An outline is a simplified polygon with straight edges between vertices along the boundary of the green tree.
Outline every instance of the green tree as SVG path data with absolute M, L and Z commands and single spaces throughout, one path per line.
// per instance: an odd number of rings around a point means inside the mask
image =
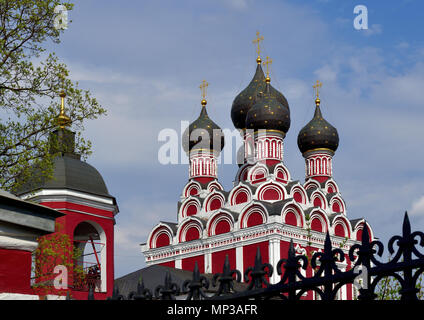
M 72 10 L 73 4 L 67 1 L 62 2 L 55 0 L 0 0 L 0 173 L 0 187 L 13 192 L 30 178 L 33 167 L 41 168 L 44 179 L 50 177 L 53 171 L 53 159 L 55 155 L 49 152 L 50 143 L 48 137 L 50 132 L 56 125 L 54 120 L 58 115 L 60 108 L 59 92 L 63 89 L 66 93 L 66 113 L 70 118 L 73 129 L 78 131 L 75 148 L 77 152 L 81 154 L 84 160 L 90 153 L 91 143 L 83 139 L 80 133 L 84 128 L 84 121 L 90 119 L 95 119 L 107 112 L 87 90 L 80 89 L 78 83 L 70 80 L 68 67 L 59 61 L 58 57 L 52 52 L 48 52 L 47 45 L 60 43 L 60 34 L 66 30 L 56 29 L 54 24 L 58 14 L 53 11 L 57 5 L 64 5 L 68 10 Z

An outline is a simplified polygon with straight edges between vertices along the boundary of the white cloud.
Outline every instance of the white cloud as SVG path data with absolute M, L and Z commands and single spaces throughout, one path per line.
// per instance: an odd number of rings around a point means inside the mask
M 378 24 L 372 24 L 368 29 L 362 30 L 365 35 L 368 36 L 377 35 L 382 34 L 383 30 L 383 29 L 382 25 Z
M 423 196 L 417 200 L 413 202 L 411 211 L 410 212 L 411 215 L 424 215 L 424 196 Z

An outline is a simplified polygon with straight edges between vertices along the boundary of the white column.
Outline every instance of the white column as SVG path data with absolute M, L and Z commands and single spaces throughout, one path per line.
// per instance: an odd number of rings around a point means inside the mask
M 180 258 L 178 259 L 176 259 L 175 262 L 175 268 L 178 269 L 182 269 L 182 259 Z
M 274 267 L 274 271 L 273 274 L 270 279 L 270 283 L 273 284 L 277 283 L 280 281 L 280 277 L 277 272 L 276 268 L 279 260 L 280 260 L 280 241 L 277 239 L 270 239 L 269 242 L 269 263 Z
M 243 276 L 244 271 L 243 260 L 243 248 L 240 244 L 240 246 L 236 247 L 236 269 L 239 270 L 243 278 Z M 243 281 L 245 279 L 242 279 L 242 280 Z
M 205 273 L 212 273 L 212 255 L 210 250 L 209 250 L 205 252 L 204 257 Z

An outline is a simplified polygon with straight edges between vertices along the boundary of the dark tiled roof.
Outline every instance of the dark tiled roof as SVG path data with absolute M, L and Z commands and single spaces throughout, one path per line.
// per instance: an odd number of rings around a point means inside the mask
M 142 277 L 146 289 L 147 287 L 153 294 L 156 287 L 164 284 L 165 276 L 167 271 L 170 273 L 172 281 L 178 285 L 180 289 L 184 281 L 192 279 L 192 273 L 193 272 L 159 265 L 154 265 L 136 271 L 114 280 L 115 286 L 119 289 L 119 293 L 127 297 L 131 291 L 136 291 L 138 282 Z M 212 287 L 212 274 L 204 274 L 208 279 L 210 283 L 209 291 L 214 292 L 218 287 Z M 246 285 L 242 283 L 235 283 L 235 290 L 239 290 L 244 289 Z
M 46 179 L 40 178 L 40 170 L 34 169 L 34 179 L 21 187 L 15 194 L 20 195 L 40 189 L 70 189 L 107 197 L 113 198 L 108 191 L 105 183 L 101 175 L 93 166 L 70 155 L 65 154 L 59 156 L 54 159 L 54 164 L 53 179 Z
M 55 231 L 55 219 L 64 215 L 63 213 L 45 206 L 22 200 L 7 192 L 1 190 L 0 195 L 0 221 L 17 225 L 34 230 L 41 234 L 50 233 Z

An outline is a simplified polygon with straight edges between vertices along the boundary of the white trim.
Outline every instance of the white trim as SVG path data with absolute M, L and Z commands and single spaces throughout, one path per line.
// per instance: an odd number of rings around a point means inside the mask
M 27 251 L 32 252 L 36 250 L 38 246 L 38 242 L 36 241 L 32 241 L 19 239 L 6 236 L 1 236 L 1 232 L 0 235 L 0 248 L 3 249 L 16 250 Z
M 65 195 L 68 196 L 72 196 L 85 199 L 92 201 L 98 202 L 111 205 L 114 205 L 113 200 L 109 198 L 104 197 L 76 191 L 68 189 L 44 189 L 24 194 L 20 196 L 24 200 L 36 197 L 55 196 L 61 196 Z
M 24 294 L 14 293 L 0 293 L 0 300 L 39 300 L 39 296 L 37 295 Z
M 83 214 L 93 216 L 110 220 L 114 220 L 114 218 L 112 217 L 108 217 L 100 215 L 87 212 L 73 209 L 65 208 L 54 208 L 55 210 L 62 211 L 69 211 Z

